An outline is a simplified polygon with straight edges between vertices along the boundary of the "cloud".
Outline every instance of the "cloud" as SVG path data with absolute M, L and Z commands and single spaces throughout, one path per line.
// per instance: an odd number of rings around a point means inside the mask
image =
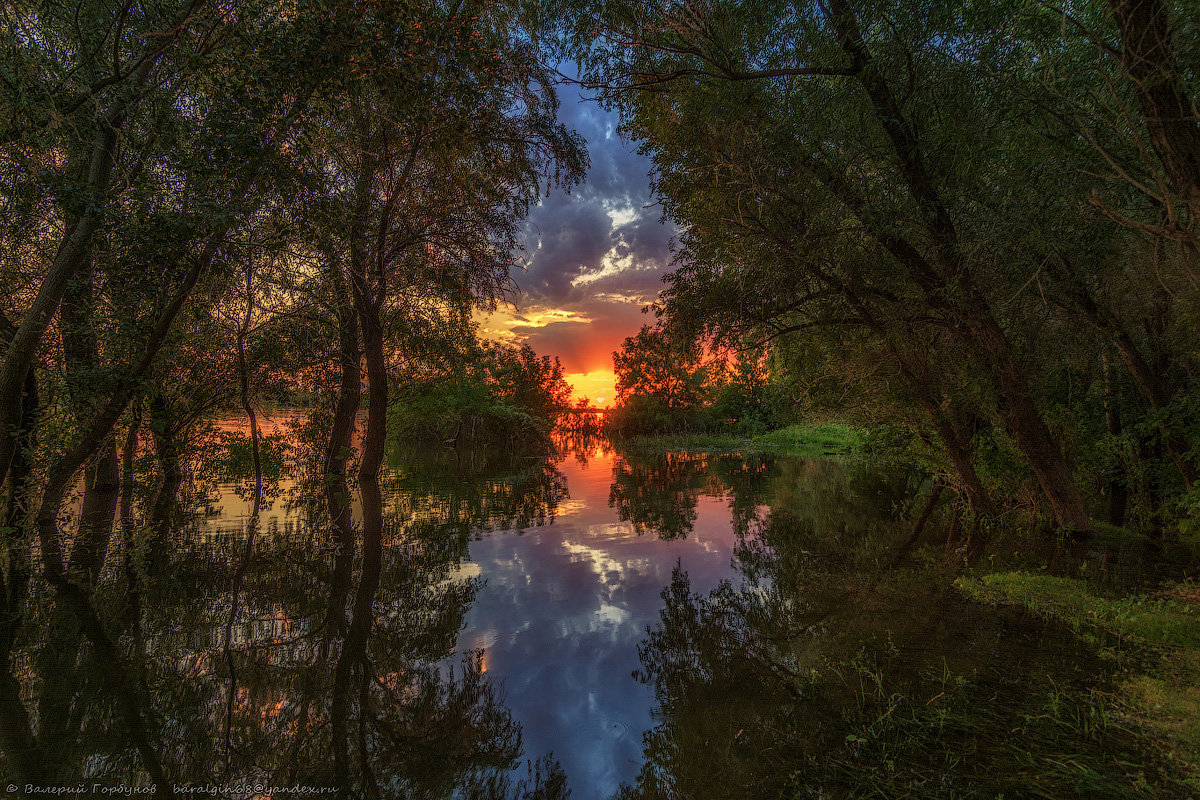
M 526 270 L 514 276 L 521 291 L 517 309 L 496 314 L 483 324 L 485 335 L 506 341 L 528 343 L 540 353 L 560 356 L 567 371 L 580 373 L 611 369 L 611 352 L 652 318 L 642 314 L 640 309 L 655 298 L 670 266 L 670 242 L 675 228 L 663 223 L 650 186 L 651 162 L 617 134 L 618 117 L 581 96 L 576 87 L 563 87 L 560 119 L 587 139 L 592 166 L 584 183 L 568 192 L 556 190 L 532 211 L 526 226 Z

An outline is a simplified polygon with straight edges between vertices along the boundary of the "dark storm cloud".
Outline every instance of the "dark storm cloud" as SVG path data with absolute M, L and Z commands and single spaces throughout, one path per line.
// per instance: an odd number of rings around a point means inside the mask
M 618 275 L 624 275 L 638 287 L 638 296 L 652 296 L 659 288 L 657 278 L 647 281 L 642 272 L 662 273 L 669 261 L 668 245 L 673 228 L 662 224 L 649 187 L 650 162 L 617 134 L 618 117 L 581 96 L 577 87 L 566 86 L 561 91 L 560 120 L 586 138 L 592 165 L 585 182 L 568 193 L 557 189 L 531 212 L 527 225 L 527 271 L 516 278 L 525 295 L 521 303 L 558 307 L 584 305 L 598 293 L 630 293 Z M 602 273 L 607 258 L 624 268 L 617 275 L 605 273 L 598 281 L 578 281 L 581 275 Z
M 531 216 L 529 240 L 531 245 L 537 243 L 538 247 L 527 255 L 528 265 L 526 273 L 517 275 L 518 283 L 529 298 L 538 301 L 555 303 L 567 300 L 572 290 L 571 282 L 591 265 L 598 265 L 612 246 L 611 222 L 601 205 L 575 202 L 559 203 L 552 213 L 542 214 L 540 208 Z

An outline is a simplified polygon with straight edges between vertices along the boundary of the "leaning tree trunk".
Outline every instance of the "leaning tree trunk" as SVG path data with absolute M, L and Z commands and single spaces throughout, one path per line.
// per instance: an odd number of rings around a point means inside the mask
M 999 408 L 1009 431 L 1031 468 L 1058 524 L 1070 526 L 1081 532 L 1091 531 L 1091 523 L 1071 468 L 1045 423 L 1035 402 L 1026 377 L 1007 338 L 989 311 L 979 308 L 985 302 L 980 298 L 972 304 L 971 326 L 973 337 L 990 361 L 994 370 Z
M 853 73 L 869 101 L 877 121 L 894 150 L 900 174 L 921 215 L 921 226 L 932 247 L 927 257 L 919 246 L 882 228 L 875 234 L 925 292 L 929 302 L 944 309 L 960 322 L 960 337 L 984 356 L 1007 429 L 1031 467 L 1058 523 L 1088 532 L 1091 524 L 1070 467 L 1051 435 L 1035 403 L 1028 382 L 1009 341 L 974 282 L 961 253 L 953 215 L 941 196 L 935 169 L 919 139 L 918 129 L 893 93 L 860 28 L 855 9 L 848 0 L 829 0 L 825 12 L 842 50 L 854 65 Z
M 0 475 L 7 471 L 16 445 L 12 432 L 20 417 L 20 398 L 22 382 L 33 361 L 38 347 L 74 277 L 85 264 L 94 238 L 99 228 L 110 197 L 119 133 L 126 119 L 129 105 L 136 100 L 159 58 L 155 56 L 145 58 L 130 78 L 129 87 L 95 120 L 96 130 L 81 176 L 81 182 L 87 195 L 82 205 L 83 212 L 71 217 L 55 255 L 39 287 L 37 294 L 10 340 L 0 366 Z M 177 37 L 186 23 L 178 30 L 168 36 Z
M 1110 0 L 1109 4 L 1120 30 L 1122 62 L 1136 92 L 1152 148 L 1162 164 L 1172 190 L 1187 210 L 1192 228 L 1200 224 L 1200 120 L 1177 63 L 1170 22 L 1170 8 L 1164 0 Z

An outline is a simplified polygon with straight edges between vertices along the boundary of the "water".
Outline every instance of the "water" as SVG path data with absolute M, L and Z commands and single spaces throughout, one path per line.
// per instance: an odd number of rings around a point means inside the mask
M 3 682 L 4 774 L 49 784 L 145 785 L 155 778 L 187 791 L 212 783 L 221 797 L 288 797 L 269 786 L 341 790 L 346 797 L 478 798 L 629 797 L 711 798 L 839 796 L 1182 796 L 1154 748 L 1123 721 L 1106 718 L 1095 700 L 1112 679 L 1112 666 L 1070 632 L 1015 611 L 966 603 L 951 585 L 962 566 L 937 526 L 910 542 L 906 523 L 928 483 L 920 472 L 768 454 L 640 453 L 598 441 L 578 442 L 547 458 L 434 449 L 393 452 L 379 491 L 355 492 L 352 546 L 337 547 L 318 487 L 287 465 L 306 453 L 278 419 L 268 443 L 268 503 L 252 521 L 237 421 L 228 423 L 176 503 L 163 503 L 153 480 L 142 482 L 128 521 L 117 515 L 103 568 L 92 578 L 77 573 L 74 591 L 31 580 Z M 1117 584 L 1147 568 L 1142 554 L 1094 548 L 1055 557 L 1022 540 L 1012 553 L 993 552 L 994 567 L 1023 558 Z
M 707 495 L 698 498 L 695 522 L 689 536 L 664 540 L 621 519 L 609 503 L 615 455 L 598 453 L 584 465 L 570 458 L 561 466 L 570 494 L 551 524 L 523 532 L 497 531 L 471 543 L 468 563 L 487 581 L 467 615 L 457 649 L 481 648 L 487 673 L 505 685 L 507 705 L 524 728 L 527 751 L 537 753 L 553 750 L 570 777 L 575 798 L 604 798 L 636 775 L 641 763 L 641 737 L 652 725 L 652 690 L 631 676 L 639 666 L 637 646 L 663 605 L 660 595 L 677 563 L 688 572 L 696 586 L 707 590 L 735 574 L 733 555 L 735 540 L 726 499 Z

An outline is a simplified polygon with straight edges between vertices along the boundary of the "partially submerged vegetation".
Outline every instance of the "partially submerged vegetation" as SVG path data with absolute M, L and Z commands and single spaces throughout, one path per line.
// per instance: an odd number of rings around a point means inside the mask
M 862 456 L 866 433 L 858 427 L 834 423 L 796 423 L 769 432 L 744 436 L 728 433 L 690 433 L 637 436 L 619 439 L 622 448 L 642 452 L 664 452 L 668 451 L 762 453 L 768 452 L 841 458 Z
M 1200 584 L 1193 580 L 1171 581 L 1149 592 L 1109 595 L 1082 579 L 1027 572 L 1004 572 L 958 578 L 956 585 L 965 595 L 980 602 L 1018 606 L 1035 615 L 1066 624 L 1098 652 L 1115 661 L 1122 673 L 1115 683 L 1115 692 L 1102 698 L 1108 714 L 1127 714 L 1162 740 L 1195 790 L 1200 790 Z
M 566 408 L 571 391 L 558 358 L 536 355 L 531 348 L 478 342 L 469 338 L 464 351 L 433 365 L 423 363 L 409 375 L 397 376 L 400 390 L 389 410 L 390 427 L 401 441 L 471 447 L 504 445 L 512 449 L 535 449 L 548 447 L 550 432 Z
M 903 513 L 920 502 L 928 479 L 920 469 L 879 470 L 869 459 L 836 460 L 788 457 L 779 453 L 629 451 L 621 443 L 609 502 L 640 531 L 674 539 L 687 536 L 699 519 L 702 495 L 724 497 L 741 537 L 735 557 L 740 576 L 704 592 L 679 568 L 664 591 L 662 616 L 640 648 L 642 681 L 653 687 L 658 705 L 657 725 L 644 736 L 646 764 L 620 797 L 626 800 L 663 797 L 918 798 L 1181 798 L 1189 796 L 1183 763 L 1161 749 L 1149 729 L 1110 702 L 1121 665 L 1079 637 L 1064 622 L 973 601 L 950 584 L 962 568 L 961 550 L 945 544 L 947 524 L 929 525 L 918 542 L 909 541 Z M 1012 539 L 997 557 L 1029 560 L 1043 555 Z M 1127 541 L 1120 557 L 1136 564 L 1140 552 Z

